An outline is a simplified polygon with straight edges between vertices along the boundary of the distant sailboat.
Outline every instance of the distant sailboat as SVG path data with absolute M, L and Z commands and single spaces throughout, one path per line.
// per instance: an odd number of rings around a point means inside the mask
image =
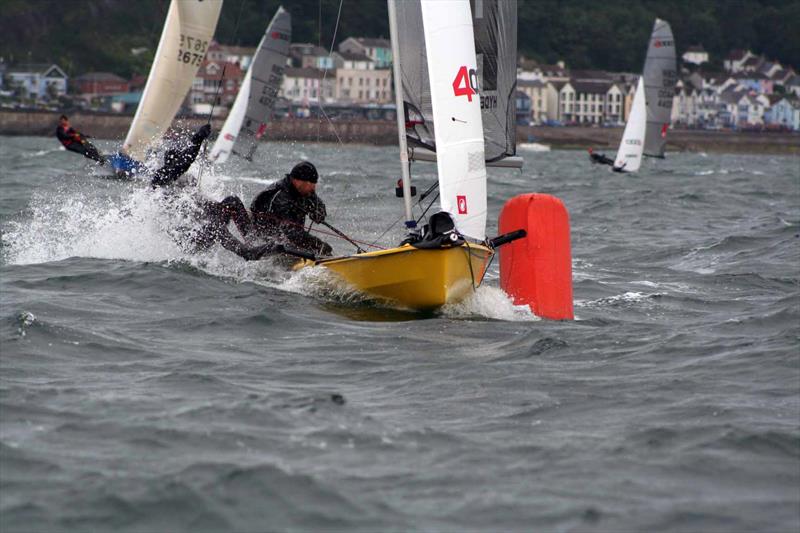
M 593 162 L 612 165 L 615 171 L 635 172 L 640 168 L 642 156 L 664 158 L 667 131 L 670 125 L 672 105 L 677 77 L 674 39 L 669 24 L 665 21 L 656 18 L 650 39 L 642 76 L 638 81 L 634 99 L 617 155 L 615 160 L 589 150 L 590 157 Z
M 216 28 L 222 5 L 222 0 L 171 0 L 164 27 L 145 88 L 139 105 L 124 142 L 123 149 L 133 159 L 142 160 L 146 157 L 146 148 L 161 137 L 171 124 L 189 90 L 206 53 Z
M 647 130 L 645 136 L 644 156 L 664 158 L 667 131 L 670 125 L 672 107 L 677 79 L 677 68 L 674 38 L 669 24 L 665 21 L 656 19 L 652 30 L 643 71 L 645 99 L 647 112 Z
M 288 55 L 291 38 L 291 14 L 280 6 L 263 36 L 247 72 L 230 113 L 210 153 L 210 159 L 217 163 L 225 163 L 232 152 L 251 160 L 256 149 L 258 141 L 264 132 L 266 122 L 272 114 L 276 97 L 281 85 Z

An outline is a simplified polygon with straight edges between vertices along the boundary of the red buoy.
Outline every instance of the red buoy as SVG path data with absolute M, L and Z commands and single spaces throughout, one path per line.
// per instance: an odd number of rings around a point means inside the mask
M 523 194 L 515 197 L 506 202 L 500 214 L 498 228 L 500 235 L 524 228 L 528 236 L 499 247 L 501 286 L 517 305 L 528 304 L 535 315 L 545 318 L 560 320 L 573 318 L 572 279 L 569 216 L 561 200 L 553 196 L 545 194 Z

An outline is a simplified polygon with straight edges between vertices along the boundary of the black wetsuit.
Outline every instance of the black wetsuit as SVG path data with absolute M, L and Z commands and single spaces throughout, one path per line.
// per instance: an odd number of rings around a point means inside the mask
M 602 154 L 590 153 L 590 157 L 593 163 L 605 164 L 613 166 L 615 161 Z
M 250 217 L 241 200 L 235 196 L 230 196 L 218 202 L 204 198 L 198 198 L 200 230 L 191 235 L 192 244 L 198 249 L 206 249 L 218 242 L 226 249 L 248 260 L 257 260 L 275 248 L 274 243 L 255 247 L 247 246 L 234 237 L 227 228 L 228 224 L 232 219 L 243 237 L 247 236 L 251 229 Z M 205 126 L 192 136 L 190 146 L 180 150 L 169 150 L 165 155 L 165 164 L 153 173 L 151 183 L 153 188 L 174 184 L 193 164 L 205 139 L 210 134 L 210 127 Z
M 67 129 L 60 125 L 56 128 L 56 135 L 60 142 L 66 149 L 80 154 L 87 158 L 94 160 L 102 164 L 105 163 L 105 159 L 99 152 L 96 147 L 92 144 L 79 132 L 73 128 Z
M 303 251 L 310 252 L 316 255 L 327 256 L 331 255 L 332 249 L 327 243 L 309 234 L 304 227 L 307 213 L 313 222 L 322 223 L 326 216 L 326 209 L 322 200 L 314 193 L 305 197 L 301 196 L 291 183 L 291 178 L 287 176 L 256 196 L 251 205 L 254 233 L 267 241 L 283 241 Z

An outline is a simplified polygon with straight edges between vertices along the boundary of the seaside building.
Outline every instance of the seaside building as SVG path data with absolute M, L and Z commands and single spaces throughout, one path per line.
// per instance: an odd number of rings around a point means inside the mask
M 331 103 L 335 100 L 336 86 L 336 71 L 330 71 L 326 73 L 322 70 L 315 68 L 303 68 L 287 67 L 284 72 L 284 77 L 279 95 L 287 99 L 292 103 L 307 107 L 311 105 L 319 105 L 320 101 L 324 103 Z
M 238 63 L 214 61 L 215 60 L 204 59 L 194 80 L 191 88 L 184 103 L 193 113 L 202 114 L 209 113 L 213 107 L 215 116 L 226 114 L 236 97 L 244 77 L 244 72 L 240 67 Z
M 389 40 L 381 38 L 348 37 L 338 45 L 338 51 L 364 55 L 370 58 L 376 69 L 391 68 L 392 60 L 391 44 Z
M 129 82 L 120 76 L 107 72 L 90 72 L 72 79 L 73 92 L 77 93 L 86 97 L 105 96 L 126 93 L 130 90 Z
M 41 100 L 54 99 L 67 93 L 67 86 L 69 78 L 61 68 L 55 64 L 25 64 L 14 67 L 9 67 L 6 76 L 11 90 L 18 91 L 20 97 Z
M 365 55 L 340 51 L 333 54 L 336 61 L 336 99 L 343 103 L 390 103 L 393 98 L 393 92 L 391 84 L 391 68 L 385 68 L 377 69 L 372 59 Z

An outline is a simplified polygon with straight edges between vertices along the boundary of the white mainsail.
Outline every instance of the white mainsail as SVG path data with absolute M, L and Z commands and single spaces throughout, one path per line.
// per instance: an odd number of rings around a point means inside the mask
M 460 233 L 468 237 L 482 241 L 485 237 L 487 208 L 486 193 L 486 174 L 484 150 L 484 135 L 482 122 L 472 19 L 469 0 L 422 0 L 421 4 L 430 86 L 432 112 L 435 124 L 435 137 L 441 209 L 451 214 Z
M 252 68 L 247 71 L 239 90 L 239 91 L 229 114 L 209 155 L 210 160 L 216 163 L 224 163 L 228 158 L 232 151 L 243 122 L 247 108 L 250 92 L 251 78 Z
M 158 47 L 140 103 L 123 145 L 123 150 L 136 159 L 144 159 L 147 145 L 159 139 L 170 125 L 189 89 L 204 58 L 216 28 L 222 5 L 222 0 L 172 0 Z
M 664 157 L 667 131 L 670 125 L 671 113 L 677 78 L 677 68 L 674 38 L 669 24 L 665 21 L 656 18 L 650 39 L 643 72 L 647 113 L 647 131 L 645 137 L 645 155 L 653 157 Z
M 639 170 L 642 159 L 647 121 L 647 114 L 645 102 L 644 80 L 641 76 L 638 81 L 636 90 L 630 113 L 619 147 L 614 164 L 614 169 L 629 172 L 635 172 Z

